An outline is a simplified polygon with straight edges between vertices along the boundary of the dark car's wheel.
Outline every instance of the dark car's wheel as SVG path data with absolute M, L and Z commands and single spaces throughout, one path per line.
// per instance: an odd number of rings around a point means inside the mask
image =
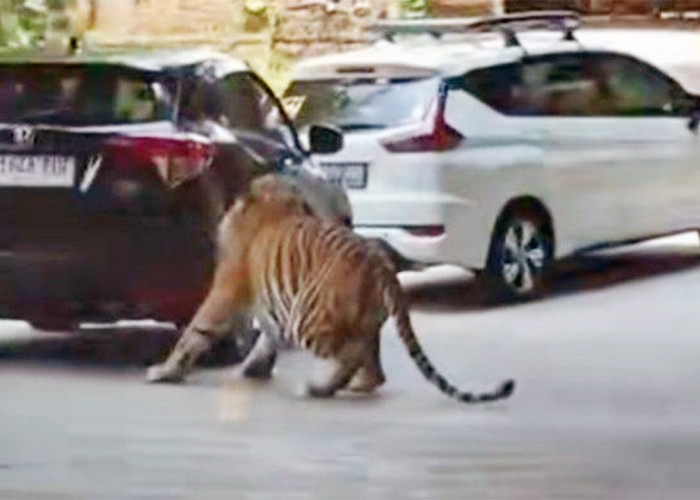
M 77 330 L 80 324 L 79 320 L 75 318 L 51 317 L 44 317 L 42 318 L 33 318 L 29 320 L 29 324 L 33 329 L 41 331 L 68 331 L 68 332 Z
M 220 339 L 212 345 L 211 350 L 204 355 L 202 361 L 202 365 L 209 365 L 222 366 L 241 363 L 247 356 L 251 350 L 259 334 L 259 331 L 252 329 L 240 333 L 235 338 L 231 337 L 227 337 Z
M 260 333 L 252 318 L 244 323 L 236 320 L 231 326 L 231 330 L 217 338 L 210 348 L 202 357 L 201 364 L 206 365 L 221 366 L 240 363 L 244 360 L 252 349 Z M 177 329 L 181 332 L 188 326 L 189 320 L 176 324 Z
M 548 218 L 543 211 L 533 206 L 525 205 L 508 209 L 500 218 L 493 233 L 486 268 L 483 277 L 490 296 L 498 300 L 506 301 L 531 299 L 541 295 L 553 258 L 553 232 Z

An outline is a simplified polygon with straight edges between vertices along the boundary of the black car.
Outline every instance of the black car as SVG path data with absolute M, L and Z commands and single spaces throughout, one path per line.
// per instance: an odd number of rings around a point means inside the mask
M 700 10 L 700 0 L 505 0 L 504 5 L 506 12 L 522 12 L 534 10 L 573 10 L 585 14 L 657 14 L 662 11 L 681 12 L 689 10 Z
M 290 121 L 267 86 L 241 61 L 215 53 L 182 50 L 73 55 L 60 58 L 7 57 L 0 61 L 0 317 L 24 319 L 39 329 L 69 328 L 79 322 L 147 318 L 186 324 L 206 291 L 213 266 L 217 223 L 232 199 L 246 187 L 252 177 L 269 172 L 288 174 L 306 193 L 313 208 L 349 222 L 350 208 L 343 190 L 326 182 L 310 162 Z M 310 150 L 331 151 L 341 148 L 342 136 L 332 129 L 317 127 L 311 131 Z
M 582 12 L 586 10 L 586 0 L 505 0 L 504 5 L 504 10 L 509 13 L 533 11 L 536 10 L 570 10 Z

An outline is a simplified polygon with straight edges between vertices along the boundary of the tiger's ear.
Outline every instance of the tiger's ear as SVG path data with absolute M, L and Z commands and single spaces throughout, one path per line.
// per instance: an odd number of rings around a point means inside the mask
M 273 174 L 267 174 L 254 179 L 250 183 L 248 191 L 248 195 L 252 201 L 254 201 L 259 198 L 265 193 L 270 191 L 270 187 L 275 185 L 276 180 Z
M 296 185 L 291 185 L 290 188 L 291 189 L 290 200 L 292 204 L 301 205 L 302 210 L 305 215 L 316 215 L 314 210 L 308 202 L 301 189 Z
M 316 215 L 310 204 L 306 201 L 304 200 L 302 203 L 302 207 L 305 215 L 314 216 Z

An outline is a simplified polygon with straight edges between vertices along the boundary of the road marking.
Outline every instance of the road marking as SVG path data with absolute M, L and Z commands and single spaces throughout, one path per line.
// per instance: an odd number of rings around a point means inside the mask
M 224 382 L 220 395 L 218 416 L 219 420 L 228 422 L 243 423 L 249 419 L 252 396 L 252 391 L 250 385 L 241 380 L 237 379 Z

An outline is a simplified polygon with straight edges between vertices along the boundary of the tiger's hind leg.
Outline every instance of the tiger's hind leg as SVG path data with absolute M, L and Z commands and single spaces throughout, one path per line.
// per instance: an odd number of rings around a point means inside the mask
M 381 365 L 380 352 L 380 340 L 379 331 L 373 338 L 365 359 L 348 386 L 348 390 L 358 393 L 371 393 L 384 383 L 386 379 Z
M 348 362 L 339 361 L 335 360 L 335 365 L 327 381 L 320 383 L 316 382 L 312 382 L 307 385 L 306 390 L 306 395 L 316 398 L 329 398 L 335 395 L 336 392 L 346 387 L 357 371 L 360 365 L 360 361 Z
M 244 376 L 251 378 L 264 379 L 271 377 L 274 366 L 277 356 L 277 346 L 269 330 L 263 329 L 260 333 L 253 348 L 243 363 L 242 367 Z
M 337 391 L 346 387 L 361 367 L 364 357 L 362 356 L 366 351 L 366 349 L 359 349 L 355 346 L 346 346 L 340 353 L 331 360 L 333 364 L 330 373 L 323 382 L 313 381 L 307 384 L 306 390 L 306 394 L 315 398 L 328 398 L 334 396 Z

